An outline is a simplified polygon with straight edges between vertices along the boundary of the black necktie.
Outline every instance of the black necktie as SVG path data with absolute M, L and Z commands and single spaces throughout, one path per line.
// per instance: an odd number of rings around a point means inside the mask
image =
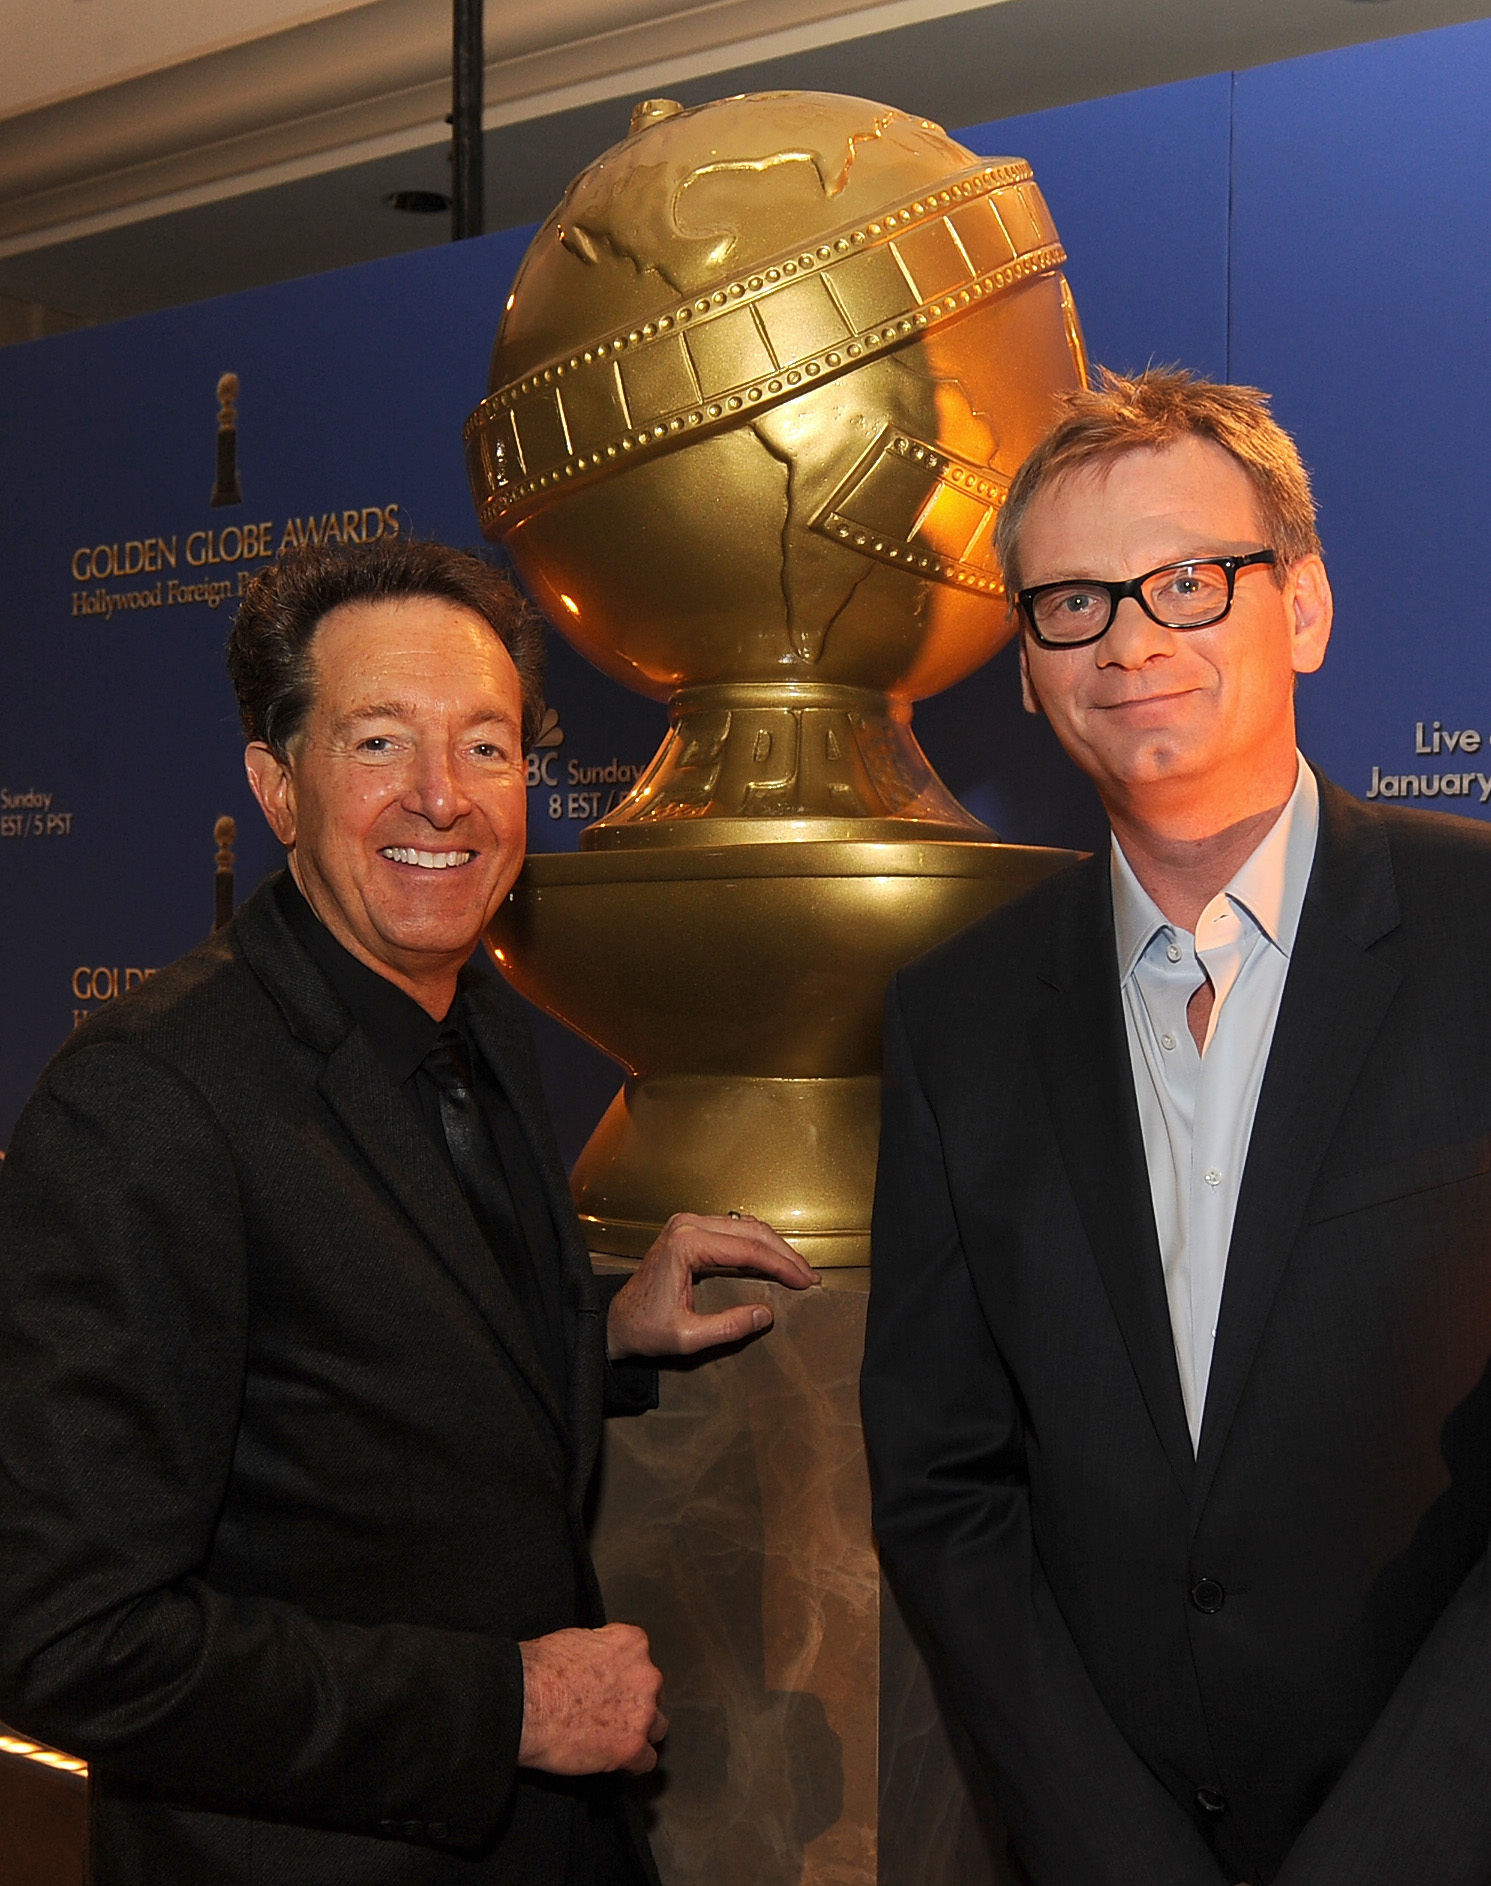
M 479 1100 L 467 1046 L 458 1029 L 445 1028 L 421 1065 L 438 1088 L 441 1123 L 454 1170 L 473 1214 L 523 1314 L 532 1339 L 558 1389 L 561 1376 L 557 1370 L 552 1324 L 534 1268 L 534 1259 L 518 1218 L 511 1183 Z

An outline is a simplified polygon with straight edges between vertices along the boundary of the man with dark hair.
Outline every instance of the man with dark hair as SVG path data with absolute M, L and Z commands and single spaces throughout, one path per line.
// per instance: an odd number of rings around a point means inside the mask
M 1305 469 L 1259 393 L 1161 370 L 1078 393 L 1016 478 L 999 523 L 999 549 L 1020 628 L 1024 695 L 1103 796 L 1112 846 L 904 970 L 888 995 L 885 1099 L 863 1401 L 884 1561 L 1037 1886 L 1485 1886 L 1491 1870 L 1491 1139 L 1491 832 L 1479 823 L 1359 804 L 1307 766 L 1295 748 L 1294 683 L 1324 660 L 1332 614 Z
M 590 1272 L 516 997 L 467 960 L 521 865 L 524 847 L 524 738 L 542 713 L 538 633 L 514 591 L 474 557 L 402 541 L 295 553 L 255 579 L 234 626 L 229 657 L 246 727 L 248 777 L 288 859 L 222 933 L 80 1028 L 47 1069 L 15 1132 L 0 1194 L 0 1715 L 91 1763 L 94 1886 L 312 1886 L 500 1882 L 520 1886 L 637 1886 L 656 1877 L 636 1820 L 611 1777 L 650 1769 L 665 1722 L 645 1634 L 605 1619 L 583 1533 L 602 1412 L 639 1412 L 655 1399 L 656 1375 L 637 1359 L 742 1340 L 771 1321 L 764 1304 L 704 1316 L 693 1305 L 696 1276 L 728 1267 L 804 1288 L 814 1273 L 756 1220 L 676 1217 L 632 1276 L 604 1290 Z

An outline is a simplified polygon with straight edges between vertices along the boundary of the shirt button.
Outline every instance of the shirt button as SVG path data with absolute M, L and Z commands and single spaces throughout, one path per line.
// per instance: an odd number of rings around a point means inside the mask
M 1168 1051 L 1173 1050 L 1176 1044 L 1175 1037 L 1169 1033 L 1165 1033 L 1160 1037 L 1162 1048 Z
M 1166 954 L 1169 961 L 1175 963 L 1180 961 L 1182 953 L 1178 946 L 1173 943 L 1167 946 Z
M 1207 1170 L 1204 1175 L 1204 1181 L 1208 1186 L 1215 1187 L 1220 1184 L 1222 1177 L 1221 1171 L 1214 1167 Z
M 1225 1601 L 1224 1588 L 1214 1579 L 1205 1576 L 1194 1583 L 1190 1593 L 1191 1601 L 1197 1610 L 1208 1615 L 1214 1615 L 1222 1609 Z

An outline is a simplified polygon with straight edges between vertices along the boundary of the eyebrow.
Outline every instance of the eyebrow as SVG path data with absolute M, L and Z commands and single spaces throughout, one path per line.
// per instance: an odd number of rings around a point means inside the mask
M 359 706 L 351 710 L 340 718 L 337 724 L 338 728 L 350 727 L 367 720 L 376 719 L 407 719 L 412 717 L 410 704 L 397 702 L 383 702 Z
M 1248 555 L 1259 549 L 1267 547 L 1261 543 L 1255 543 L 1249 548 L 1237 543 L 1228 548 L 1214 547 L 1194 550 L 1166 558 L 1162 563 L 1152 566 L 1152 570 L 1161 570 L 1185 564 L 1212 561 L 1224 557 Z M 1090 569 L 1076 569 L 1068 573 L 1042 579 L 1039 584 L 1024 584 L 1025 588 L 1042 588 L 1055 584 L 1074 582 L 1094 582 L 1111 580 L 1095 576 Z

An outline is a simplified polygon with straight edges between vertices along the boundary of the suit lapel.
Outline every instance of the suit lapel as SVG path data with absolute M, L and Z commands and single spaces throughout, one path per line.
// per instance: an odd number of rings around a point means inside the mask
M 1107 850 L 1074 873 L 1050 982 L 1055 993 L 1037 1024 L 1037 1056 L 1054 1128 L 1076 1204 L 1158 1438 L 1182 1488 L 1189 1493 L 1195 1464 L 1176 1362 L 1118 982 Z
M 1318 1169 L 1401 979 L 1396 969 L 1368 950 L 1399 921 L 1386 835 L 1379 819 L 1321 778 L 1321 834 L 1255 1117 L 1235 1218 L 1202 1428 L 1195 1496 L 1198 1511 L 1213 1478 L 1290 1251 L 1295 1244 Z
M 549 1420 L 563 1433 L 564 1417 L 530 1335 L 526 1320 L 456 1183 L 362 1035 L 354 1032 L 329 1056 L 319 1083 L 320 1091 L 383 1185 L 389 1190 L 470 1299 Z
M 563 1302 L 569 1353 L 569 1430 L 573 1447 L 573 1492 L 582 1499 L 594 1465 L 602 1418 L 605 1341 L 602 1310 L 590 1259 L 578 1226 L 567 1177 L 554 1137 L 535 1061 L 526 1017 L 514 991 L 496 975 L 477 975 L 469 980 L 471 1028 L 492 1072 L 502 1084 L 517 1117 L 541 1181 L 561 1253 Z
M 281 1010 L 290 1032 L 325 1058 L 316 1083 L 320 1093 L 377 1176 L 463 1290 L 544 1414 L 538 1425 L 551 1443 L 563 1441 L 566 1420 L 533 1344 L 524 1319 L 452 1175 L 332 989 L 294 937 L 277 906 L 271 879 L 239 910 L 231 937 Z

